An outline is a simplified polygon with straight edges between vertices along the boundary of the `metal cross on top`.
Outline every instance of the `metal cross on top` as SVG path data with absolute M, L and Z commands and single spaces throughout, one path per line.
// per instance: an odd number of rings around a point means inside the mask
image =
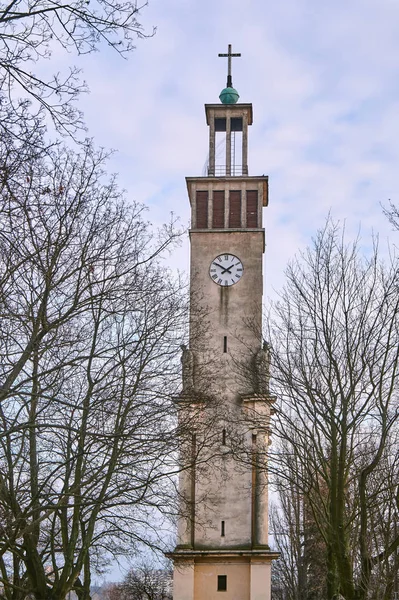
M 218 56 L 221 57 L 227 57 L 228 59 L 228 64 L 227 87 L 233 87 L 232 83 L 231 66 L 231 58 L 234 57 L 241 57 L 241 53 L 232 53 L 232 46 L 230 43 L 228 46 L 228 52 L 227 54 L 219 53 Z

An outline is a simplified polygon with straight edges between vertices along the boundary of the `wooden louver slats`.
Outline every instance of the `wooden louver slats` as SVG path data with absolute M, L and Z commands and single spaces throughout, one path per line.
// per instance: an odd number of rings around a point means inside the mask
M 229 200 L 229 228 L 241 228 L 241 191 L 230 191 Z
M 258 190 L 250 190 L 252 191 L 247 191 L 246 196 L 246 224 L 248 228 L 258 228 Z
M 196 196 L 196 228 L 200 229 L 204 229 L 208 228 L 208 191 L 197 191 Z
M 212 228 L 224 228 L 225 199 L 225 191 L 213 191 L 213 221 Z

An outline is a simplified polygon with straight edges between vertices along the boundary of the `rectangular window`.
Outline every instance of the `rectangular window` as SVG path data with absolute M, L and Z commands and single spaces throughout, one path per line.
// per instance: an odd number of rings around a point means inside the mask
M 213 228 L 224 228 L 225 199 L 225 191 L 214 191 L 213 196 Z
M 241 191 L 230 191 L 229 200 L 229 228 L 237 228 L 241 227 Z
M 222 445 L 226 445 L 226 429 L 223 429 L 222 432 Z M 224 523 L 224 521 L 221 522 Z
M 227 591 L 227 576 L 225 575 L 218 575 L 217 591 Z
M 221 521 L 221 537 L 224 537 L 225 535 L 225 521 Z
M 208 191 L 197 191 L 196 196 L 196 228 L 200 229 L 204 229 L 208 228 Z
M 257 189 L 252 191 L 247 191 L 246 198 L 247 198 L 246 213 L 247 228 L 258 228 L 258 193 Z
M 226 353 L 227 353 L 227 336 L 224 336 L 223 352 Z

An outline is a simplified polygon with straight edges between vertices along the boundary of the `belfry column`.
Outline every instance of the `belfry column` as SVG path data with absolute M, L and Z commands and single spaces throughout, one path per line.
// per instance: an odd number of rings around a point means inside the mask
M 215 174 L 215 125 L 214 121 L 210 124 L 209 133 L 209 157 L 208 176 L 214 176 Z
M 248 175 L 248 116 L 246 113 L 243 117 L 243 128 L 242 151 L 242 175 Z
M 230 176 L 231 174 L 231 122 L 229 117 L 227 117 L 226 120 L 226 176 Z

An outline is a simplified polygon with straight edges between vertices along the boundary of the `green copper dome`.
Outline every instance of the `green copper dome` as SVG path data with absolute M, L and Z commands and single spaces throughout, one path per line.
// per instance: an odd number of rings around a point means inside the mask
M 238 102 L 239 96 L 237 90 L 232 87 L 225 87 L 227 88 L 223 89 L 219 96 L 220 101 L 224 104 L 234 104 Z

